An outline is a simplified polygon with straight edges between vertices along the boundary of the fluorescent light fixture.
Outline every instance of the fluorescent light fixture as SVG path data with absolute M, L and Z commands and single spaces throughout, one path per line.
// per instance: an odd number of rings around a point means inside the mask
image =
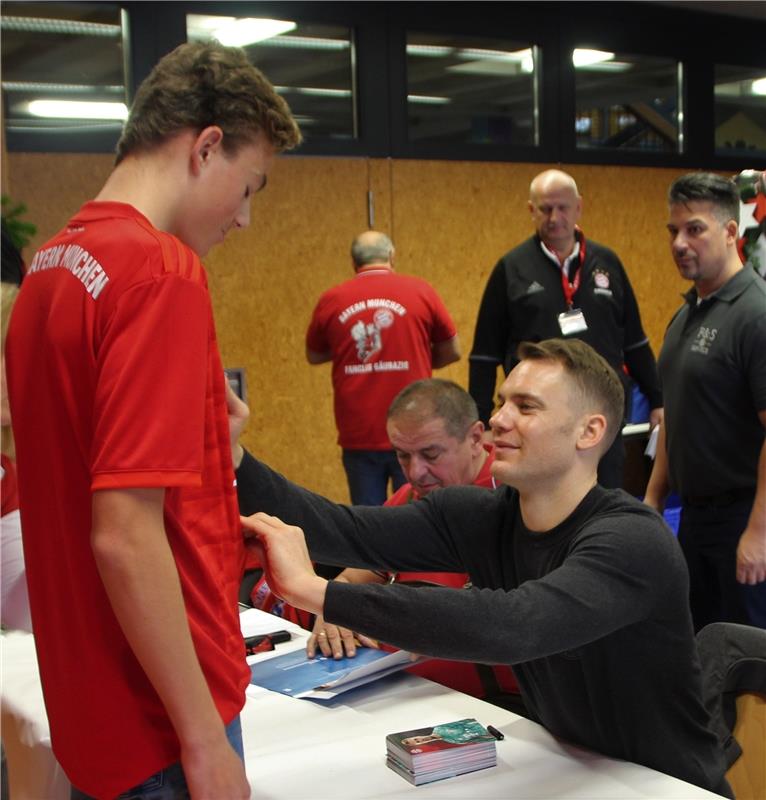
M 10 16 L 6 14 L 0 20 L 0 28 L 4 30 L 25 32 L 78 35 L 113 38 L 119 38 L 122 34 L 121 26 L 117 24 L 108 24 L 66 19 L 53 19 L 33 17 Z
M 455 53 L 455 48 L 447 46 L 429 45 L 407 44 L 406 49 L 407 55 L 412 55 L 430 57 L 444 57 Z
M 70 84 L 23 81 L 13 81 L 9 82 L 3 81 L 1 85 L 4 91 L 9 92 L 43 93 L 64 94 L 111 94 L 125 96 L 125 87 L 121 85 L 112 85 Z
M 292 91 L 298 94 L 321 97 L 335 97 L 342 98 L 351 97 L 351 90 L 345 89 L 341 89 L 314 87 L 295 87 L 293 88 L 285 87 L 285 91 Z
M 714 95 L 720 97 L 744 97 L 761 96 L 766 95 L 766 77 L 752 80 L 748 79 L 722 83 L 717 83 L 714 88 Z
M 236 21 L 237 17 L 225 16 L 215 16 L 195 14 L 187 14 L 187 29 L 190 34 L 198 34 L 202 32 L 210 33 L 216 29 Z
M 591 65 L 612 60 L 615 54 L 611 52 L 589 49 L 573 49 L 572 58 L 573 65 L 577 68 Z
M 67 101 L 51 100 L 35 100 L 30 102 L 27 107 L 29 113 L 35 117 L 78 119 L 126 120 L 128 116 L 128 109 L 124 103 L 110 102 Z
M 493 59 L 505 61 L 508 60 L 516 61 L 520 60 L 520 54 L 526 51 L 521 50 L 517 51 L 508 51 L 480 48 L 462 48 L 457 55 L 464 59 Z
M 260 24 L 267 23 L 275 23 L 287 26 L 283 31 L 291 31 L 297 27 L 296 23 L 285 21 L 248 18 L 242 19 L 229 16 L 216 16 L 197 14 L 186 14 L 187 36 L 190 41 L 206 41 L 213 37 L 221 41 L 219 34 L 223 28 L 224 37 L 227 31 L 237 31 L 245 23 L 256 22 Z M 264 46 L 320 50 L 344 50 L 350 48 L 350 40 L 313 36 L 290 36 L 273 29 L 271 31 L 252 39 L 244 44 L 260 41 Z M 267 29 L 262 27 L 262 32 Z
M 525 50 L 519 52 L 523 53 L 521 60 L 521 68 L 522 72 L 529 74 L 533 73 L 534 69 L 534 60 L 531 47 Z
M 269 46 L 315 50 L 345 50 L 350 48 L 350 41 L 342 39 L 335 39 L 324 37 L 294 36 L 283 35 L 266 41 L 265 44 Z
M 464 59 L 468 53 L 475 55 L 482 53 L 489 53 L 489 57 L 482 57 L 460 64 L 446 67 L 449 72 L 498 76 L 509 76 L 532 73 L 534 69 L 534 63 L 531 47 L 522 50 L 505 52 L 498 51 L 462 50 L 457 54 Z
M 578 69 L 600 72 L 612 72 L 610 73 L 624 72 L 632 68 L 633 64 L 629 62 L 615 61 L 606 61 L 590 64 L 582 67 L 578 67 Z
M 281 94 L 292 93 L 310 96 L 325 97 L 335 97 L 342 98 L 351 97 L 352 93 L 350 89 L 341 89 L 317 87 L 295 87 L 279 85 L 274 85 L 274 89 Z
M 295 22 L 261 18 L 243 18 L 226 21 L 218 27 L 212 29 L 211 34 L 222 44 L 226 46 L 244 46 L 268 39 L 293 30 L 297 27 Z
M 414 103 L 430 105 L 444 105 L 452 102 L 451 98 L 435 96 L 409 95 L 407 97 L 409 103 Z

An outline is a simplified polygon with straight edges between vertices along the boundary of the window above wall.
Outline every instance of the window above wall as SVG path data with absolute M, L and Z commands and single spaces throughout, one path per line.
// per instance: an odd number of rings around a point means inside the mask
M 716 65 L 714 93 L 715 101 L 715 149 L 718 154 L 751 157 L 763 161 L 766 157 L 766 59 L 764 66 L 759 68 L 725 65 Z
M 406 40 L 407 108 L 407 138 L 411 141 L 430 141 L 477 144 L 524 145 L 535 146 L 539 144 L 539 121 L 536 67 L 537 49 L 529 43 L 499 38 L 408 32 Z
M 577 148 L 581 150 L 594 149 L 672 153 L 683 153 L 683 125 L 681 65 L 674 59 L 629 55 L 593 49 L 579 48 L 572 51 L 572 61 L 575 72 L 576 109 L 574 122 Z
M 2 19 L 2 86 L 4 102 L 4 119 L 10 150 L 13 144 L 42 133 L 60 137 L 99 138 L 112 142 L 118 137 L 127 112 L 123 49 L 122 9 L 116 4 L 50 2 L 46 3 L 3 2 Z
M 218 41 L 225 45 L 240 46 L 246 51 L 251 62 L 265 74 L 288 103 L 307 141 L 322 137 L 334 139 L 352 139 L 356 137 L 357 127 L 355 108 L 353 63 L 354 48 L 350 28 L 342 26 L 298 22 L 287 19 L 271 19 L 259 17 L 230 17 L 213 15 L 187 14 L 186 19 L 188 41 Z
M 2 78 L 7 150 L 106 152 L 114 150 L 129 97 L 157 60 L 185 40 L 214 39 L 241 44 L 289 103 L 305 135 L 297 154 L 560 163 L 622 164 L 742 169 L 766 154 L 764 96 L 755 94 L 766 71 L 763 54 L 766 24 L 646 2 L 439 2 L 292 2 L 208 1 L 28 2 L 8 0 L 2 4 Z M 35 100 L 87 102 L 72 116 L 35 116 Z M 267 19 L 277 27 L 253 33 Z

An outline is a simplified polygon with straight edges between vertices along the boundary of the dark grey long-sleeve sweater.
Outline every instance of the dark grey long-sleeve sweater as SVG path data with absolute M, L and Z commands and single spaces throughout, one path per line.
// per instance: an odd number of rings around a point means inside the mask
M 507 486 L 494 491 L 472 487 L 449 487 L 407 506 L 393 508 L 340 506 L 296 486 L 247 454 L 237 474 L 242 513 L 265 511 L 304 529 L 312 557 L 323 563 L 400 571 L 458 571 L 470 574 L 472 590 L 329 583 L 324 608 L 325 619 L 411 650 L 436 657 L 513 665 L 526 704 L 553 734 L 608 755 L 640 763 L 713 791 L 725 791 L 723 755 L 701 700 L 700 669 L 688 606 L 688 578 L 680 548 L 660 517 L 624 492 L 594 487 L 565 522 L 545 533 L 529 532 L 522 523 L 517 492 Z

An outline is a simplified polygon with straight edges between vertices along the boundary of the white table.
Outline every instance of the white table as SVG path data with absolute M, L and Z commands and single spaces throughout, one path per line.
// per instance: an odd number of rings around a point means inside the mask
M 638 798 L 692 800 L 718 797 L 690 784 L 637 765 L 604 757 L 558 741 L 539 725 L 497 707 L 403 672 L 347 693 L 328 703 L 296 699 L 251 686 L 242 716 L 247 771 L 256 800 L 292 800 L 388 798 L 519 798 L 578 798 L 616 800 Z M 23 633 L 2 636 L 2 733 L 7 753 L 11 800 L 68 800 L 70 786 L 51 753 L 32 637 Z M 497 743 L 498 767 L 415 788 L 385 766 L 385 737 L 388 733 L 442 723 L 470 716 L 501 729 L 506 739 Z M 303 635 L 277 648 L 276 655 L 303 645 L 305 639 Z

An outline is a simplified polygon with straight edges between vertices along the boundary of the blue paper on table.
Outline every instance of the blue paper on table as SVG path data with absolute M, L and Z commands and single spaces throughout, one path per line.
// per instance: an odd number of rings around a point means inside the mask
M 347 657 L 337 660 L 319 655 L 312 659 L 307 658 L 305 651 L 301 650 L 264 660 L 251 665 L 251 683 L 273 691 L 299 698 L 329 699 L 340 693 L 413 665 L 409 652 L 403 651 L 390 652 L 368 648 L 358 648 L 356 657 Z

